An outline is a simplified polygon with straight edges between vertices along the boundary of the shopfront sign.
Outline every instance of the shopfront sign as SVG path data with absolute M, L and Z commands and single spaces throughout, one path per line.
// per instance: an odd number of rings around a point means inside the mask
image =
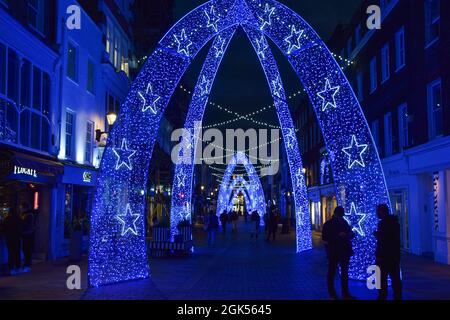
M 83 182 L 87 183 L 91 183 L 92 181 L 92 173 L 87 171 L 83 172 Z
M 36 178 L 37 178 L 37 171 L 34 169 L 23 167 L 18 166 L 14 166 L 14 170 L 13 174 L 16 175 L 25 175 L 30 176 Z

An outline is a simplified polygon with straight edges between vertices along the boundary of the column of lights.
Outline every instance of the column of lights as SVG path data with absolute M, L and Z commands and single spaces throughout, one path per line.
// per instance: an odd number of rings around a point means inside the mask
M 341 69 L 325 45 L 310 26 L 292 10 L 274 0 L 259 1 L 255 0 L 211 0 L 194 10 L 178 22 L 161 41 L 142 69 L 122 107 L 117 124 L 110 135 L 101 165 L 91 219 L 91 233 L 89 247 L 89 284 L 95 286 L 127 280 L 149 277 L 149 269 L 146 253 L 144 219 L 145 197 L 142 193 L 147 183 L 149 165 L 161 118 L 173 93 L 186 70 L 199 51 L 210 40 L 228 28 L 243 24 L 254 30 L 260 30 L 277 45 L 287 58 L 297 73 L 313 104 L 330 155 L 338 203 L 344 206 L 353 229 L 361 231 L 353 242 L 355 254 L 351 262 L 350 274 L 352 278 L 365 279 L 367 266 L 374 263 L 375 240 L 373 235 L 378 221 L 375 214 L 375 206 L 380 203 L 389 203 L 389 199 L 380 160 L 366 121 L 353 91 Z M 322 109 L 324 100 L 317 94 L 327 89 L 326 80 L 330 81 L 331 88 L 341 87 L 335 98 L 336 108 Z M 300 49 L 294 49 L 288 54 L 289 44 L 286 39 L 291 33 L 293 24 L 297 30 L 304 30 L 300 43 Z M 112 149 L 136 152 L 129 159 L 131 169 L 124 165 L 116 168 L 118 160 Z M 205 13 L 214 6 L 216 15 L 221 19 L 217 23 L 217 30 L 208 25 L 208 18 Z M 365 152 L 353 152 L 353 148 L 367 145 Z M 144 112 L 147 101 L 155 101 L 158 96 L 158 101 Z M 265 20 L 264 15 L 266 6 L 272 14 Z M 124 138 L 127 142 L 127 148 L 121 148 Z M 153 90 L 147 90 L 150 83 Z M 331 92 L 323 97 L 333 96 Z M 357 156 L 357 162 L 352 158 Z

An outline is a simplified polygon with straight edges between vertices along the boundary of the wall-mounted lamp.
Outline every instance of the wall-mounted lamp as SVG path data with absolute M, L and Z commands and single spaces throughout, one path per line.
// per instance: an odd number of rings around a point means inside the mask
M 113 126 L 117 119 L 117 114 L 113 112 L 109 112 L 106 116 L 108 124 L 110 127 Z M 110 132 L 103 132 L 99 129 L 97 129 L 96 132 L 96 141 L 99 142 L 101 141 L 101 138 L 103 134 L 107 134 Z

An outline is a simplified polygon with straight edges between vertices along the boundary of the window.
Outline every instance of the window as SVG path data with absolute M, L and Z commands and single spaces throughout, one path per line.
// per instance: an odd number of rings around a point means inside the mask
M 390 61 L 389 52 L 390 52 L 389 48 L 389 44 L 385 44 L 382 49 L 381 52 L 381 70 L 382 82 L 384 82 L 388 80 L 390 76 Z
M 429 131 L 430 139 L 433 139 L 442 135 L 443 135 L 443 109 L 442 105 L 441 84 L 441 80 L 439 79 L 429 84 L 427 89 L 428 95 L 428 103 L 429 125 Z
M 0 94 L 5 94 L 6 92 L 6 57 L 7 59 L 6 52 L 6 47 L 2 44 L 0 42 Z
M 392 115 L 393 114 L 389 113 L 385 115 L 384 120 L 384 152 L 385 156 L 389 156 L 392 155 L 392 144 L 393 146 L 392 139 Z
M 45 1 L 43 0 L 28 0 L 28 24 L 35 29 L 41 33 L 44 33 L 44 23 L 45 19 L 44 14 L 45 11 L 44 6 Z
M 95 73 L 94 64 L 91 59 L 88 59 L 87 70 L 87 89 L 90 93 L 94 93 L 94 89 L 95 85 L 94 86 L 95 80 Z
M 90 164 L 91 162 L 92 164 L 92 152 L 93 148 L 94 130 L 94 123 L 89 121 L 87 123 L 86 131 L 86 135 L 85 154 L 85 162 Z
M 371 61 L 370 62 L 370 92 L 373 93 L 377 88 L 377 62 L 376 57 L 373 57 Z
M 430 45 L 439 39 L 440 27 L 440 0 L 425 0 L 425 42 L 426 46 Z
M 67 64 L 67 77 L 76 82 L 78 81 L 77 66 L 77 48 L 73 45 L 69 43 L 68 47 Z
M 377 147 L 377 148 L 380 153 L 379 139 L 380 135 L 379 134 L 379 122 L 380 121 L 376 120 L 372 122 L 371 126 L 372 136 L 373 136 L 374 142 Z
M 66 158 L 70 160 L 73 156 L 73 143 L 74 133 L 75 115 L 67 110 L 66 115 L 66 135 L 65 148 Z
M 404 67 L 406 63 L 406 55 L 405 42 L 405 38 L 404 27 L 403 27 L 398 31 L 397 32 L 395 37 L 396 47 L 396 71 L 398 71 Z
M 408 113 L 407 104 L 403 104 L 398 107 L 398 117 L 399 139 L 399 144 L 400 150 L 404 150 L 409 144 L 408 120 Z
M 358 100 L 361 101 L 362 101 L 364 97 L 363 84 L 363 73 L 360 69 L 357 73 L 356 79 L 357 85 L 357 90 Z

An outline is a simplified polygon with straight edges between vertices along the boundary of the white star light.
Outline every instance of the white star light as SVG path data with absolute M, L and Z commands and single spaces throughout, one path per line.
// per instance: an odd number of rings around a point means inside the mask
M 303 185 L 304 177 L 301 167 L 297 172 L 295 176 L 296 186 L 298 188 L 302 186 Z
M 275 9 L 275 7 L 270 7 L 268 3 L 267 5 L 266 3 L 264 12 L 262 16 L 259 16 L 260 21 L 261 19 L 262 25 L 260 28 L 261 31 L 265 28 L 266 24 L 270 26 L 272 22 L 271 17 L 274 13 Z
M 226 41 L 219 35 L 218 38 L 217 42 L 215 43 L 214 48 L 216 51 L 215 57 L 218 58 L 222 55 L 224 54 L 224 49 Z
M 366 214 L 361 213 L 357 213 L 356 206 L 352 201 L 351 206 L 350 213 L 345 215 L 344 218 L 348 223 L 352 229 L 352 231 L 354 231 L 361 235 L 361 236 L 365 236 L 361 223 L 363 222 L 366 217 Z
M 151 83 L 148 84 L 148 85 L 145 93 L 139 92 L 138 93 L 139 96 L 143 102 L 142 112 L 145 112 L 150 109 L 151 112 L 156 115 L 158 111 L 157 107 L 157 103 L 160 99 L 160 96 L 157 95 L 153 93 L 153 89 Z M 147 101 L 149 102 L 147 105 Z
M 292 129 L 288 129 L 288 134 L 286 136 L 286 142 L 289 149 L 292 149 L 294 147 L 296 139 L 295 130 L 291 128 Z
M 220 18 L 216 13 L 213 5 L 210 9 L 209 14 L 207 10 L 205 10 L 205 14 L 206 14 L 208 20 L 207 27 L 212 27 L 216 33 L 218 30 L 218 24 L 220 20 Z
M 177 52 L 180 53 L 185 53 L 183 54 L 189 57 L 190 56 L 189 47 L 193 44 L 192 41 L 189 40 L 186 34 L 186 30 L 184 29 L 182 29 L 182 31 L 179 37 L 177 37 L 176 33 L 174 36 L 176 41 L 178 45 Z
M 281 99 L 282 87 L 283 87 L 281 81 L 280 77 L 278 75 L 277 78 L 274 80 L 272 80 L 273 90 L 273 94 L 277 97 Z
M 132 169 L 131 157 L 135 156 L 136 151 L 128 149 L 126 139 L 122 139 L 122 144 L 120 149 L 116 148 L 113 148 L 113 151 L 117 158 L 116 166 L 115 169 L 118 170 L 123 166 L 124 166 L 129 170 L 131 171 Z
M 200 92 L 200 96 L 204 96 L 208 94 L 210 89 L 210 81 L 206 78 L 205 74 L 204 76 L 203 74 L 201 83 L 199 85 Z
M 348 169 L 352 168 L 356 165 L 360 165 L 361 167 L 365 167 L 364 158 L 363 160 L 363 155 L 367 150 L 369 145 L 365 144 L 358 144 L 357 139 L 355 135 L 352 135 L 351 143 L 349 147 L 343 148 L 342 150 L 349 158 L 348 165 Z
M 260 39 L 256 39 L 257 51 L 258 57 L 259 55 L 262 59 L 266 59 L 266 57 L 265 52 L 268 47 L 268 44 L 266 39 L 263 34 Z
M 126 208 L 126 212 L 125 214 L 117 215 L 116 217 L 122 225 L 122 229 L 121 234 L 123 236 L 127 235 L 130 232 L 135 235 L 136 235 L 137 237 L 138 233 L 136 225 L 137 222 L 141 216 L 140 214 L 134 214 L 132 213 L 130 204 L 127 204 Z
M 340 86 L 332 87 L 331 86 L 329 79 L 326 79 L 325 89 L 322 91 L 317 93 L 318 96 L 323 100 L 322 109 L 323 112 L 327 110 L 328 107 L 331 107 L 335 109 L 337 108 L 337 106 L 335 98 L 336 94 L 340 91 Z
M 301 43 L 300 45 L 301 38 L 304 32 L 304 30 L 301 30 L 297 31 L 295 27 L 296 26 L 292 26 L 290 36 L 287 37 L 283 40 L 289 44 L 287 53 L 290 55 L 295 48 L 296 50 L 301 48 Z

